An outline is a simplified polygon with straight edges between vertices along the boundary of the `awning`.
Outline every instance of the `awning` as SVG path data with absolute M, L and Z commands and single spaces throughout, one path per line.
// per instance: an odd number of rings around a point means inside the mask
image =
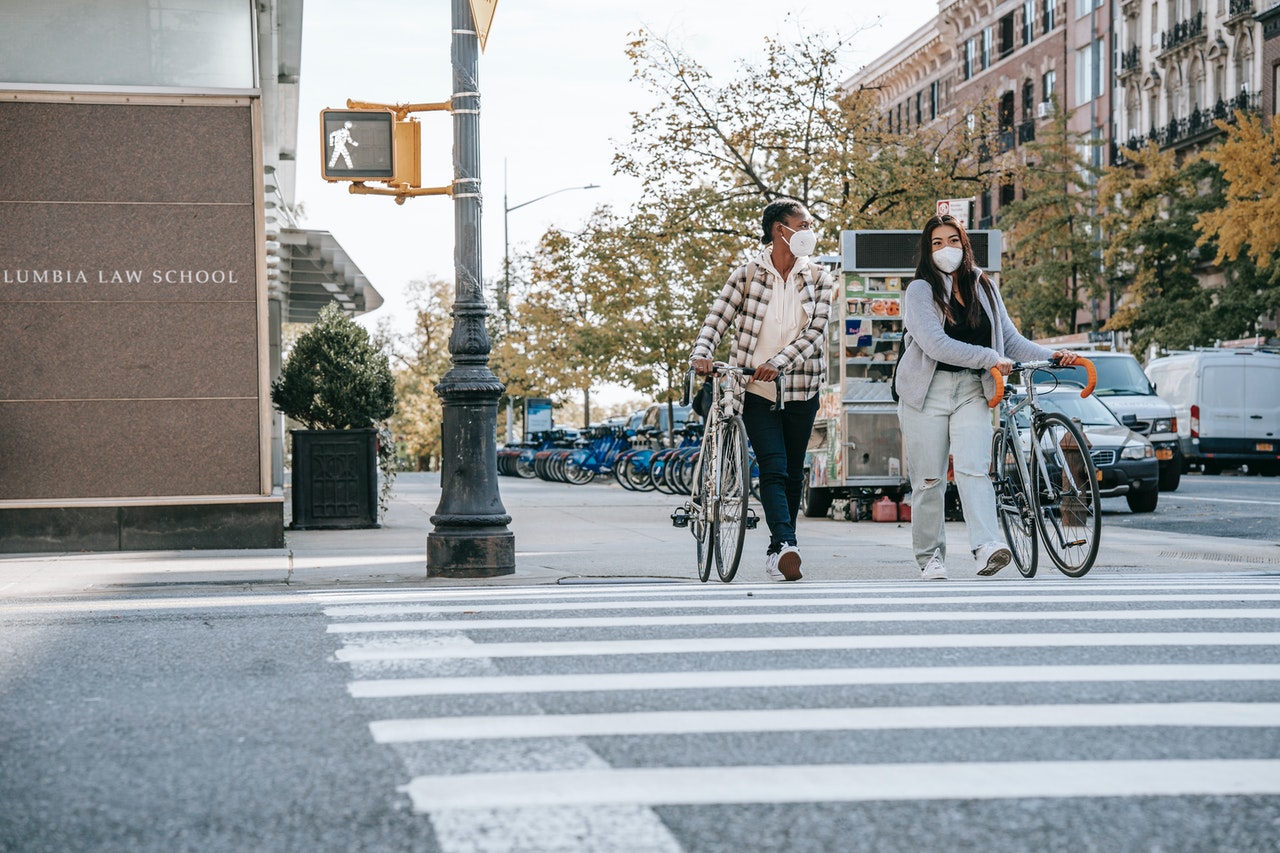
M 282 228 L 279 235 L 280 253 L 278 282 L 284 308 L 281 320 L 290 323 L 314 323 L 321 309 L 330 302 L 337 302 L 350 316 L 371 312 L 383 304 L 383 298 L 370 284 L 365 276 L 329 232 L 308 229 Z

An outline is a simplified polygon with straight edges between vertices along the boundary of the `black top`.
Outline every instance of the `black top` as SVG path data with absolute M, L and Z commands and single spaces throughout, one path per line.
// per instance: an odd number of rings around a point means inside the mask
M 966 319 L 962 313 L 959 323 L 954 322 L 950 319 L 944 320 L 944 331 L 949 337 L 962 342 L 989 348 L 992 341 L 992 328 L 988 317 L 985 311 L 979 311 L 979 318 L 976 326 L 970 326 L 966 324 Z M 970 370 L 971 368 L 939 363 L 936 369 L 952 372 L 958 372 Z M 956 304 L 953 307 L 963 313 L 964 308 Z

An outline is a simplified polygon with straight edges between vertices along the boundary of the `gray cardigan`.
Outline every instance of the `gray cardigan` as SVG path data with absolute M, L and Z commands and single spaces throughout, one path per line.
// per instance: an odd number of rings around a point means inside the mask
M 995 394 L 995 382 L 987 371 L 1003 356 L 1016 361 L 1048 359 L 1053 351 L 1030 341 L 1021 335 L 1011 321 L 999 292 L 993 287 L 996 304 L 991 306 L 985 287 L 977 287 L 980 302 L 991 324 L 993 341 L 990 348 L 965 343 L 950 337 L 945 332 L 943 311 L 934 303 L 931 283 L 917 278 L 909 284 L 903 296 L 904 345 L 895 374 L 895 383 L 901 402 L 921 410 L 938 362 L 983 370 L 983 389 L 988 398 Z M 943 276 L 948 295 L 953 282 L 951 276 Z

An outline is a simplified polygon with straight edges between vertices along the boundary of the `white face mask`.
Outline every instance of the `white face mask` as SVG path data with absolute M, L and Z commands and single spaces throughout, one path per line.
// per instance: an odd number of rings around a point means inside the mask
M 964 255 L 962 247 L 945 247 L 934 252 L 932 256 L 935 265 L 942 271 L 949 274 L 953 272 L 960 267 Z
M 791 229 L 784 224 L 778 223 L 785 229 L 793 232 L 788 241 L 790 249 L 796 257 L 806 257 L 812 254 L 816 247 L 817 239 L 815 232 L 809 229 L 797 230 Z

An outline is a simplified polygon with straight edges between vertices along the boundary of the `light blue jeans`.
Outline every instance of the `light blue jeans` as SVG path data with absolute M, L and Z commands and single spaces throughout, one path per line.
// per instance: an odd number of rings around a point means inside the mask
M 911 483 L 912 543 L 917 561 L 922 568 L 935 551 L 941 549 L 944 562 L 946 554 L 944 516 L 948 454 L 953 458 L 955 480 L 968 532 L 970 551 L 988 543 L 1004 541 L 998 529 L 994 487 L 989 477 L 993 420 L 978 375 L 972 372 L 950 372 L 938 370 L 933 377 L 922 408 L 917 410 L 899 401 L 898 414 L 904 439 L 908 477 Z

